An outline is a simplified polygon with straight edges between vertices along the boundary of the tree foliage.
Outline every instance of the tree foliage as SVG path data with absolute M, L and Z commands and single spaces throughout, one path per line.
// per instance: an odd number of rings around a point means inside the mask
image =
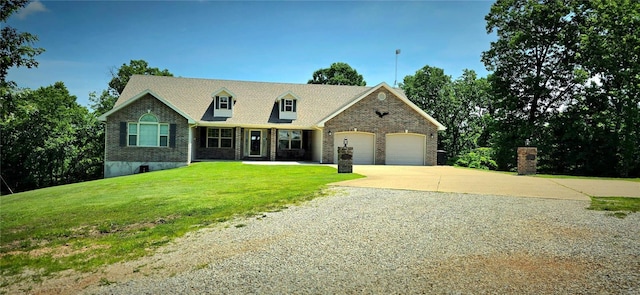
M 16 111 L 0 122 L 2 151 L 1 156 L 3 176 L 14 192 L 98 178 L 102 176 L 102 161 L 103 147 L 101 140 L 103 131 L 95 116 L 84 107 L 77 104 L 75 96 L 71 96 L 62 82 L 58 82 L 53 85 L 40 88 L 34 91 L 26 90 L 16 92 Z
M 489 100 L 488 95 L 488 84 L 484 78 L 478 79 L 476 73 L 471 70 L 464 70 L 463 75 L 454 81 L 439 68 L 427 65 L 412 75 L 406 76 L 400 86 L 410 100 L 448 128 L 438 138 L 438 146 L 453 157 L 487 143 L 486 126 L 490 120 L 490 111 L 488 107 Z
M 121 94 L 129 80 L 131 76 L 136 74 L 141 75 L 170 76 L 174 76 L 167 69 L 161 70 L 158 68 L 153 67 L 149 67 L 147 62 L 143 60 L 131 60 L 129 64 L 123 64 L 117 70 L 113 69 L 111 71 L 112 78 L 109 83 L 109 90 L 112 96 L 117 96 Z
M 314 72 L 311 80 L 308 81 L 307 84 L 320 84 L 341 85 L 345 85 L 366 86 L 366 80 L 365 82 L 362 75 L 361 75 L 354 69 L 346 63 L 340 62 L 331 64 L 329 68 L 320 69 Z
M 580 0 L 507 0 L 495 2 L 487 16 L 487 32 L 497 32 L 498 38 L 483 55 L 484 64 L 494 72 L 490 79 L 495 117 L 492 129 L 492 142 L 500 168 L 509 169 L 515 166 L 515 149 L 529 140 L 539 148 L 539 167 L 546 172 L 590 175 L 631 176 L 640 174 L 640 36 L 637 32 L 640 27 L 640 3 L 632 0 L 609 1 L 603 0 L 586 1 Z
M 44 52 L 44 48 L 37 48 L 32 46 L 38 39 L 36 36 L 27 32 L 19 32 L 14 28 L 5 24 L 8 18 L 14 13 L 25 6 L 29 0 L 11 0 L 0 2 L 0 22 L 3 26 L 0 30 L 0 107 L 3 118 L 13 111 L 15 99 L 12 94 L 12 89 L 16 86 L 14 82 L 5 80 L 9 69 L 13 67 L 25 67 L 30 68 L 35 67 L 39 64 L 35 59 L 36 56 Z

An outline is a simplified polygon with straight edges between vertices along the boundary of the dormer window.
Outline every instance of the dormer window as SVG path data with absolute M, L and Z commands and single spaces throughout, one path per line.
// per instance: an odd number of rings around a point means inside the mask
M 297 102 L 293 99 L 283 99 L 282 110 L 280 111 L 287 112 L 296 112 L 296 106 L 295 102 Z
M 218 96 L 217 99 L 217 105 L 216 109 L 230 110 L 232 109 L 231 105 L 233 105 L 229 103 L 229 99 L 231 99 L 227 96 Z
M 279 118 L 283 120 L 297 120 L 297 106 L 300 99 L 298 96 L 290 92 L 287 92 L 282 95 L 278 97 L 276 101 L 279 105 L 278 110 L 279 108 Z
M 223 87 L 212 94 L 213 98 L 213 112 L 214 117 L 224 117 L 228 118 L 232 117 L 233 113 L 233 107 L 235 103 L 235 96 L 232 92 L 227 89 Z

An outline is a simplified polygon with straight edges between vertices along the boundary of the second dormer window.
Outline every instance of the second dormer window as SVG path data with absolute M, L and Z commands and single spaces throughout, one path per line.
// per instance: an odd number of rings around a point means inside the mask
M 281 105 L 281 111 L 286 112 L 296 112 L 296 103 L 294 99 L 283 99 L 282 102 L 283 102 Z
M 217 109 L 229 110 L 233 107 L 230 106 L 232 105 L 230 102 L 230 97 L 226 96 L 218 96 L 217 98 L 218 100 Z

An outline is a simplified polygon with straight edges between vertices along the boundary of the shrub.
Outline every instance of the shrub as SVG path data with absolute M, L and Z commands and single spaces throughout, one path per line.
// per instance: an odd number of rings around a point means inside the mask
M 497 170 L 497 164 L 493 158 L 494 154 L 493 150 L 490 148 L 478 148 L 473 150 L 466 154 L 462 155 L 455 161 L 454 165 L 457 166 L 473 168 L 488 170 Z

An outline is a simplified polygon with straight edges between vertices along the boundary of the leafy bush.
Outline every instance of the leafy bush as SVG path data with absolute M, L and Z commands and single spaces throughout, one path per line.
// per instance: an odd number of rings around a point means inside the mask
M 473 150 L 466 154 L 462 155 L 455 161 L 454 165 L 457 166 L 473 168 L 488 170 L 497 170 L 497 165 L 494 159 L 493 160 L 494 153 L 493 149 L 489 148 L 478 148 Z

